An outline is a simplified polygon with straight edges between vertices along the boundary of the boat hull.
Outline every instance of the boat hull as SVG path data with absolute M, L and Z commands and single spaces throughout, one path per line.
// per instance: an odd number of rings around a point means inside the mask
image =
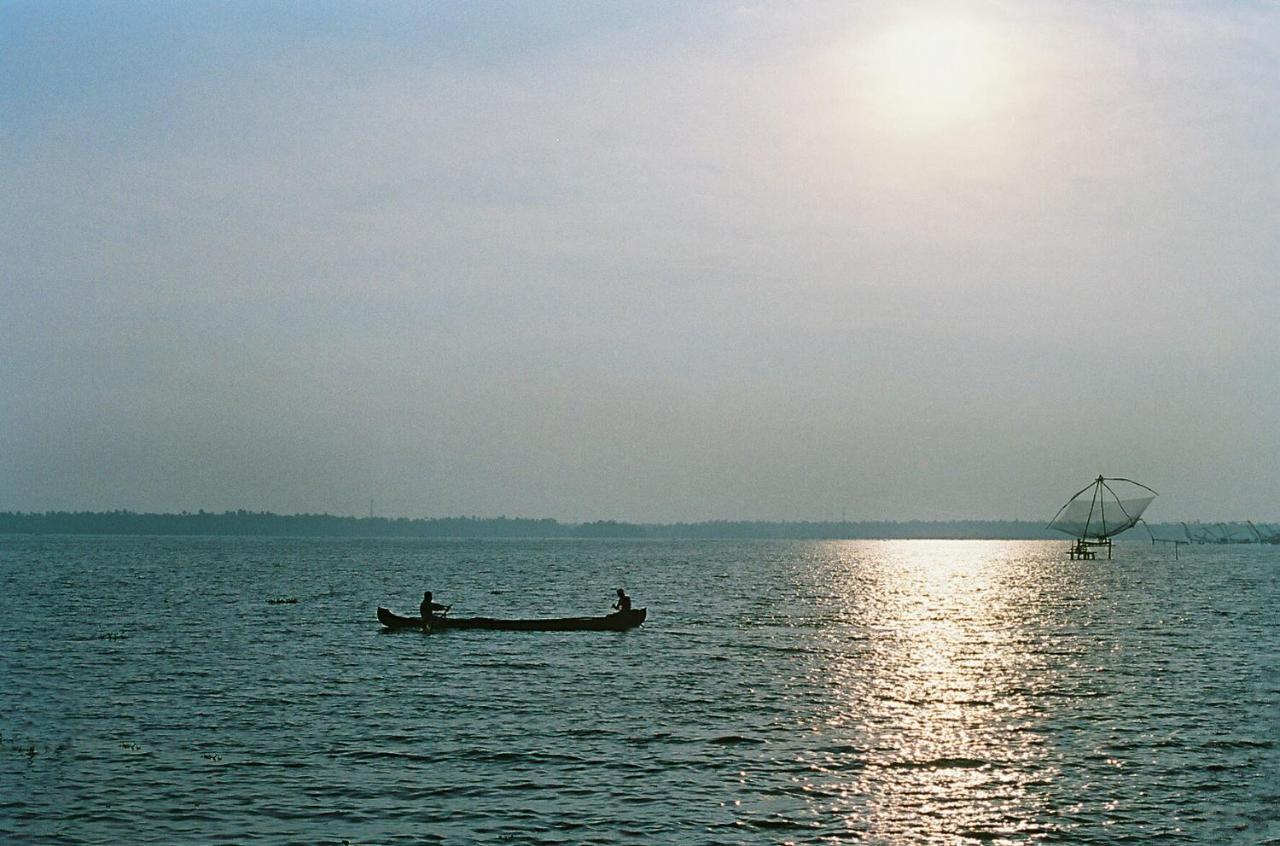
M 380 606 L 376 611 L 379 622 L 388 629 L 414 628 L 435 631 L 454 629 L 479 629 L 513 631 L 621 631 L 637 627 L 645 621 L 646 608 L 611 614 L 603 617 L 583 617 L 532 619 L 504 619 L 483 617 L 463 618 L 433 618 L 426 626 L 420 617 L 407 617 L 396 614 Z

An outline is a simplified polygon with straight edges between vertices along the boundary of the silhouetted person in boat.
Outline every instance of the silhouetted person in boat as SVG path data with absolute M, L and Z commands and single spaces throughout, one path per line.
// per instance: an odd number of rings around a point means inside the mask
M 432 592 L 425 591 L 420 607 L 420 612 L 421 618 L 425 621 L 429 621 L 435 616 L 433 611 L 447 611 L 450 606 L 446 606 L 432 601 Z
M 617 591 L 618 600 L 611 606 L 619 612 L 631 612 L 631 598 L 627 596 L 624 590 L 620 588 Z

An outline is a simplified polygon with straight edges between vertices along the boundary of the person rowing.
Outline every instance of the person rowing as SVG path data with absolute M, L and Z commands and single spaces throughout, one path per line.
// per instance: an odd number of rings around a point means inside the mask
M 616 591 L 618 599 L 612 606 L 616 610 L 621 613 L 631 611 L 631 599 L 621 587 Z
M 420 614 L 424 623 L 428 623 L 435 618 L 435 611 L 447 612 L 451 606 L 442 605 L 433 601 L 433 595 L 431 591 L 425 591 L 420 607 Z

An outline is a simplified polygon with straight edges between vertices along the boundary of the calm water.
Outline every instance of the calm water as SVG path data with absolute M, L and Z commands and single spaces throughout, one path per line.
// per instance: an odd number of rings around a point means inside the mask
M 1067 562 L 1064 542 L 766 542 L 466 541 L 0 537 L 0 841 L 7 843 L 707 843 L 1280 842 L 1280 547 L 1196 547 L 1180 555 L 1138 544 L 1122 546 L 1115 561 Z M 373 613 L 379 603 L 409 614 L 426 587 L 461 614 L 526 616 L 604 613 L 617 585 L 649 609 L 649 623 L 630 633 L 381 632 Z

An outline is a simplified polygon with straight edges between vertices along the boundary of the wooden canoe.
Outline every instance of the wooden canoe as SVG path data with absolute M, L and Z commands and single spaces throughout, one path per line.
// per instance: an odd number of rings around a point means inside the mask
M 515 631 L 622 631 L 636 627 L 645 621 L 646 609 L 640 608 L 625 612 L 618 612 L 602 617 L 580 617 L 533 619 L 503 619 L 483 617 L 461 618 L 433 617 L 428 628 L 433 631 L 448 629 L 481 629 Z M 378 607 L 377 612 L 378 621 L 387 629 L 424 628 L 422 617 L 407 617 L 398 615 L 383 607 Z

